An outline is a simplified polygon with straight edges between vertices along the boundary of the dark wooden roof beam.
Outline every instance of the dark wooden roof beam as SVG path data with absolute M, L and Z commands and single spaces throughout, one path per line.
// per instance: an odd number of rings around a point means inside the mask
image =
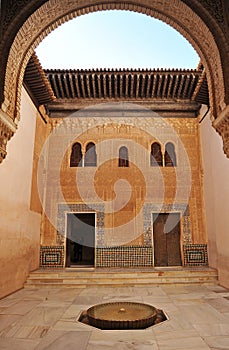
M 65 98 L 66 94 L 64 87 L 62 75 L 60 74 L 58 74 L 57 79 L 58 84 L 61 94 L 61 98 Z
M 173 98 L 178 97 L 178 91 L 181 78 L 181 76 L 177 74 L 176 77 L 176 78 L 175 82 L 172 96 Z
M 67 81 L 67 75 L 64 75 L 63 78 L 63 85 L 65 88 L 66 93 L 67 97 L 68 98 L 72 98 L 71 94 L 69 90 L 69 85 Z
M 134 75 L 131 75 L 131 81 L 130 94 L 130 98 L 133 98 L 134 96 L 134 83 L 135 83 L 134 79 Z
M 158 83 L 156 93 L 156 97 L 158 98 L 162 97 L 161 93 L 161 89 L 163 80 L 164 77 L 162 75 L 158 75 L 159 79 L 158 78 Z
M 117 98 L 118 96 L 118 79 L 116 73 L 114 76 L 114 97 Z
M 186 98 L 188 89 L 190 85 L 190 81 L 192 80 L 192 75 L 187 75 L 186 78 L 185 85 L 183 91 L 182 98 Z
M 82 94 L 81 96 L 81 92 L 79 84 L 79 76 L 78 75 L 74 75 L 74 79 L 75 85 L 77 96 L 79 98 L 81 98 Z
M 82 73 L 80 76 L 81 80 L 80 78 L 81 82 L 81 86 L 82 96 L 84 98 L 86 98 L 85 83 L 84 79 L 84 75 Z
M 86 89 L 87 93 L 87 97 L 90 98 L 92 97 L 91 87 L 90 86 L 89 76 L 87 73 L 85 76 Z
M 93 73 L 91 77 L 92 85 L 92 89 L 93 97 L 98 97 L 98 91 L 97 78 L 96 80 L 97 76 L 94 74 Z
M 136 98 L 140 97 L 139 87 L 140 85 L 140 76 L 138 75 L 136 76 L 135 77 L 136 85 L 135 94 Z
M 53 79 L 54 78 L 53 82 L 54 80 L 54 85 L 55 89 L 54 93 L 57 98 L 61 98 L 61 93 L 58 81 L 58 74 L 54 74 L 54 75 Z
M 98 94 L 98 98 L 101 98 L 102 97 L 101 84 L 101 76 L 98 76 L 96 73 L 95 75 L 95 79 L 97 86 Z
M 73 81 L 74 75 L 71 75 L 70 73 L 69 77 L 69 81 L 70 89 L 72 97 L 73 98 L 77 97 L 74 84 Z

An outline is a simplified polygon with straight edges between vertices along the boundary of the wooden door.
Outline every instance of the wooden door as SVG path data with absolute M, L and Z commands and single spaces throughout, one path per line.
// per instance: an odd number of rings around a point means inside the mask
M 169 214 L 153 214 L 153 231 L 154 253 L 154 266 L 182 266 L 181 260 L 180 239 L 180 215 L 176 213 L 171 213 Z
M 75 266 L 94 266 L 95 252 L 95 213 L 71 213 L 67 215 L 67 229 L 66 252 L 66 267 Z

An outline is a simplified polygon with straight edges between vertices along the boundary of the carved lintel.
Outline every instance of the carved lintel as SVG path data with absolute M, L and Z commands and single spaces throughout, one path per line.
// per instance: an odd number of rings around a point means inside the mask
M 17 127 L 15 123 L 13 121 L 4 111 L 0 109 L 0 164 L 5 158 L 7 153 L 6 150 L 7 143 L 14 134 L 16 131 Z
M 224 109 L 219 116 L 213 123 L 213 125 L 216 130 L 221 136 L 223 140 L 223 148 L 224 152 L 229 159 L 229 105 L 227 105 Z

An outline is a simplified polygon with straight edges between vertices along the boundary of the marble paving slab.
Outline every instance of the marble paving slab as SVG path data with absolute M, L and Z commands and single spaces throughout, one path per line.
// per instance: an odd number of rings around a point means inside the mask
M 5 314 L 20 315 L 24 315 L 26 314 L 36 306 L 40 303 L 40 301 L 34 300 L 22 300 L 18 301 L 14 304 L 10 306 L 7 308 L 2 309 L 0 312 L 0 314 Z
M 185 285 L 179 286 L 169 285 L 171 286 L 147 286 L 110 287 L 99 286 L 82 289 L 40 288 L 22 290 L 0 300 L 0 349 L 12 350 L 110 350 L 225 350 L 229 350 L 229 302 L 226 298 L 229 291 L 223 287 L 217 286 Z M 79 322 L 78 317 L 82 311 L 95 304 L 110 301 L 140 301 L 163 309 L 168 316 L 168 320 L 144 330 L 103 331 Z

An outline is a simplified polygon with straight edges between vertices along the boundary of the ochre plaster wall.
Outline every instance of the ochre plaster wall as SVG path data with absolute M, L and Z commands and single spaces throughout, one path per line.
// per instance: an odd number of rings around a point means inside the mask
M 212 127 L 209 116 L 208 114 L 201 123 L 201 134 L 204 174 L 204 195 L 206 211 L 206 223 L 209 245 L 208 244 L 209 254 L 209 260 L 210 266 L 217 268 L 219 273 L 219 280 L 221 284 L 228 288 L 229 288 L 229 160 L 222 151 L 222 140 Z
M 35 269 L 39 266 L 40 221 L 40 214 L 30 211 L 30 201 L 34 143 L 36 120 L 36 110 L 28 95 L 24 89 L 23 90 L 21 105 L 21 120 L 19 124 L 17 133 L 8 144 L 7 149 L 8 155 L 6 161 L 0 166 L 0 274 L 1 278 L 0 285 L 0 298 L 22 287 L 29 272 Z
M 114 185 L 119 178 L 127 180 L 132 191 L 129 203 L 116 213 L 106 214 L 104 222 L 105 227 L 119 226 L 134 218 L 142 208 L 144 203 L 180 204 L 185 203 L 185 188 L 188 184 L 186 180 L 187 170 L 191 172 L 190 195 L 188 202 L 190 208 L 191 228 L 192 234 L 191 243 L 198 244 L 207 242 L 203 211 L 202 180 L 202 168 L 199 145 L 199 132 L 198 123 L 195 118 L 166 118 L 167 122 L 177 134 L 189 159 L 190 165 L 189 169 L 183 168 L 182 151 L 180 144 L 175 145 L 178 165 L 176 168 L 169 167 L 157 168 L 149 166 L 150 145 L 157 140 L 157 136 L 163 138 L 162 149 L 163 153 L 165 144 L 171 140 L 172 135 L 164 129 L 155 127 L 155 138 L 139 127 L 136 120 L 135 126 L 112 124 L 108 119 L 106 125 L 101 122 L 100 126 L 92 127 L 81 133 L 78 138 L 72 140 L 72 144 L 77 141 L 81 143 L 84 151 L 87 143 L 93 141 L 97 146 L 97 154 L 98 164 L 93 178 L 95 193 L 104 201 L 115 199 Z M 57 137 L 56 142 L 51 143 L 57 146 L 49 148 L 49 160 L 47 172 L 47 185 L 46 211 L 52 214 L 54 224 L 57 217 L 57 211 L 58 203 L 83 203 L 79 187 L 85 192 L 86 202 L 94 202 L 93 191 L 91 195 L 88 181 L 90 181 L 93 168 L 69 168 L 69 161 L 72 147 L 68 148 L 60 164 L 57 159 L 63 147 L 63 139 Z M 137 143 L 146 149 L 146 159 L 141 159 L 144 171 L 144 176 L 136 165 L 132 164 L 131 160 L 136 154 L 131 145 L 129 151 L 130 168 L 118 168 L 118 158 L 104 161 L 107 147 L 101 148 L 100 142 L 112 139 L 117 140 L 116 147 L 117 158 L 119 146 L 128 145 L 128 140 Z M 48 220 L 44 220 L 44 226 L 42 234 L 44 245 L 56 245 L 57 240 L 55 227 Z M 142 235 L 129 239 L 129 233 L 126 242 L 130 245 L 143 245 Z M 177 185 L 176 175 L 177 170 L 183 179 L 181 188 Z M 104 236 L 105 245 L 109 245 L 113 242 L 112 237 Z M 69 128 L 74 131 L 74 117 L 71 122 L 69 118 Z M 62 198 L 57 190 L 57 180 L 61 188 Z M 138 222 L 142 228 L 139 232 L 143 234 L 143 222 Z M 146 195 L 146 186 L 151 189 Z M 82 124 L 89 122 L 81 118 Z M 54 177 L 54 173 L 58 174 L 59 180 Z M 179 194 L 175 200 L 177 187 Z M 155 123 L 162 122 L 157 120 L 151 121 Z M 150 179 L 146 185 L 145 178 Z M 68 137 L 66 132 L 64 137 Z M 78 173 L 83 175 L 78 177 Z

